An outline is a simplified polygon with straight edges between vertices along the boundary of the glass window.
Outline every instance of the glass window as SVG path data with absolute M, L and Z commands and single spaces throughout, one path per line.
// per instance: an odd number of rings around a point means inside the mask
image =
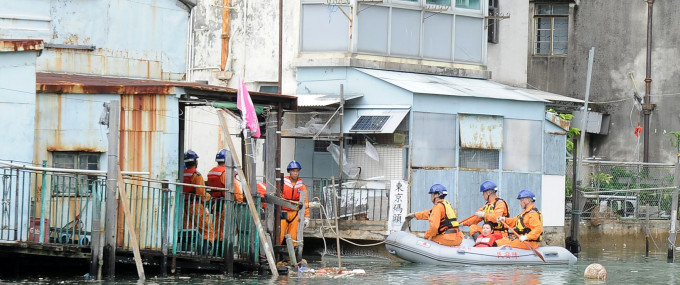
M 503 170 L 511 171 L 532 172 L 539 172 L 542 168 L 542 122 L 540 121 L 509 119 L 505 119 L 503 133 L 504 138 L 503 142 L 504 144 L 502 152 L 503 166 Z
M 436 13 L 426 12 L 424 22 L 424 46 L 423 57 L 428 58 L 450 60 L 452 59 L 452 43 L 453 15 Z
M 420 27 L 422 22 L 421 11 L 416 10 L 398 9 L 393 8 L 392 12 L 391 37 L 391 54 L 395 55 L 414 56 L 419 56 L 420 44 Z
M 376 6 L 363 10 L 358 14 L 358 23 L 360 23 L 358 27 L 358 43 L 357 47 L 358 51 L 363 52 L 387 54 L 388 48 L 389 8 L 385 7 Z
M 535 24 L 534 35 L 534 54 L 539 55 L 566 55 L 568 51 L 568 24 L 569 8 L 568 4 L 538 4 L 535 9 L 534 26 Z
M 426 0 L 426 5 L 432 5 L 447 6 L 451 6 L 451 0 Z
M 499 151 L 494 149 L 483 149 L 461 148 L 460 153 L 460 168 L 477 169 L 499 169 Z
M 302 5 L 302 20 L 301 51 L 347 51 L 349 47 L 349 21 L 338 6 L 333 5 L 311 4 Z
M 454 60 L 464 62 L 481 63 L 482 61 L 483 27 L 484 29 L 483 18 L 478 18 L 462 16 L 455 16 L 455 37 Z
M 278 86 L 276 85 L 263 85 L 259 87 L 259 92 L 272 93 L 278 93 Z
M 52 176 L 52 195 L 86 195 L 92 192 L 93 187 L 101 186 L 103 180 L 99 180 L 97 176 L 76 174 L 68 174 L 64 175 L 56 175 Z M 53 162 L 53 167 L 58 168 L 92 170 L 99 170 L 99 161 L 102 153 L 80 152 L 52 152 Z
M 480 0 L 457 0 L 455 1 L 456 5 L 454 5 L 458 8 L 474 9 L 479 10 L 480 8 Z

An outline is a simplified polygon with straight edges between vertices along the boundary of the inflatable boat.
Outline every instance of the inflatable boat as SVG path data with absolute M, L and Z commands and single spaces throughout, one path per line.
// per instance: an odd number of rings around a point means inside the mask
M 472 239 L 466 237 L 461 245 L 453 247 L 441 245 L 432 241 L 421 238 L 409 232 L 398 231 L 389 235 L 386 240 L 386 245 L 388 252 L 402 259 L 413 262 L 440 265 L 458 265 L 462 264 L 473 265 L 574 265 L 578 259 L 565 248 L 556 246 L 547 246 L 536 248 L 541 253 L 545 260 L 540 259 L 532 250 L 512 248 L 508 246 L 496 247 L 475 247 Z

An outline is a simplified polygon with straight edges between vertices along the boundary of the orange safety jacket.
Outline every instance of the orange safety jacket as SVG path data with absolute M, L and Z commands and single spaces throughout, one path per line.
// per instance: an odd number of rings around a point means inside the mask
M 483 211 L 485 214 L 492 213 L 493 213 L 498 203 L 501 202 L 505 205 L 504 210 L 502 215 L 507 218 L 508 216 L 509 218 L 508 206 L 506 202 L 502 199 L 496 196 L 496 200 L 492 203 L 488 203 L 483 207 Z M 495 221 L 487 221 L 492 223 L 492 229 L 497 230 L 503 230 L 504 228 L 505 227 L 501 224 L 503 223 L 498 223 L 494 220 Z
M 503 237 L 502 234 L 497 233 L 493 233 L 488 236 L 484 236 L 480 235 L 476 240 L 475 247 L 492 247 L 496 246 L 495 242 Z
M 196 168 L 192 168 L 188 169 L 185 169 L 183 175 L 183 182 L 187 184 L 205 185 L 203 178 Z M 190 194 L 194 194 L 197 196 L 202 197 L 202 200 L 206 201 L 209 200 L 209 196 L 205 197 L 206 195 L 205 188 L 201 188 L 192 186 L 183 186 L 182 191 L 185 195 L 185 201 L 189 202 Z
M 266 184 L 263 182 L 261 182 L 257 184 L 257 191 L 261 198 L 265 198 L 264 197 L 266 193 Z M 262 202 L 262 208 L 265 209 L 266 207 L 266 203 Z
M 309 217 L 308 193 L 306 187 L 303 182 L 300 178 L 293 184 L 289 176 L 284 177 L 284 182 L 282 194 L 282 198 L 293 201 L 298 202 L 300 201 L 300 192 L 304 191 L 306 195 L 305 196 L 305 204 L 306 206 L 305 217 Z M 285 207 L 281 207 L 283 211 L 294 211 L 296 210 Z
M 445 233 L 449 230 L 457 230 L 459 226 L 455 213 L 449 201 L 442 199 L 435 204 L 442 204 L 445 209 L 445 215 L 441 216 L 438 231 L 439 234 Z
M 529 233 L 539 229 L 530 228 L 525 225 L 524 219 L 526 215 L 533 212 L 538 214 L 539 221 L 542 225 L 542 214 L 536 207 L 532 207 L 529 211 L 524 211 L 517 216 L 516 219 L 515 231 L 519 234 L 525 235 Z M 542 226 L 541 225 L 540 233 L 537 238 L 529 240 L 527 241 L 542 242 L 543 238 Z
M 218 165 L 210 170 L 207 175 L 208 179 L 208 186 L 220 188 L 225 188 L 226 166 L 222 166 Z M 212 197 L 218 198 L 225 196 L 225 191 L 213 190 L 210 193 Z

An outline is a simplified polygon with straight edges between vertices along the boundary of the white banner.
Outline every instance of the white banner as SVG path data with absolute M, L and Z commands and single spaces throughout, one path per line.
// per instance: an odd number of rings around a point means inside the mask
M 408 196 L 409 190 L 407 181 L 401 180 L 391 180 L 391 183 L 389 197 L 389 206 L 388 219 L 387 234 L 400 230 L 404 221 L 405 221 L 405 217 L 408 213 Z

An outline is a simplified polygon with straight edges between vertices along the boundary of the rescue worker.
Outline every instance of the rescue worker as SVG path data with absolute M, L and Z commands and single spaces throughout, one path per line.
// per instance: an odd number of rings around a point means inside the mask
M 225 224 L 226 200 L 224 200 L 226 189 L 226 177 L 227 169 L 225 165 L 227 150 L 222 148 L 216 155 L 215 161 L 217 162 L 217 166 L 213 167 L 208 173 L 208 186 L 224 189 L 223 191 L 213 189 L 209 192 L 213 200 L 213 207 L 212 212 L 215 218 L 217 237 L 219 241 L 223 241 L 224 230 Z M 236 189 L 237 185 L 236 181 L 234 181 L 234 189 Z
M 435 184 L 429 189 L 430 198 L 434 205 L 432 209 L 408 214 L 405 219 L 409 220 L 414 217 L 419 220 L 429 220 L 429 227 L 424 234 L 424 238 L 438 243 L 443 245 L 452 246 L 460 245 L 463 239 L 463 234 L 459 227 L 454 210 L 449 202 L 443 198 L 448 194 L 446 187 L 440 184 Z
M 308 193 L 306 187 L 302 180 L 299 177 L 301 166 L 297 161 L 293 160 L 288 164 L 287 169 L 289 176 L 284 177 L 284 182 L 282 194 L 282 198 L 285 199 L 296 202 L 300 202 L 300 193 L 305 192 L 305 202 L 306 207 L 303 221 L 304 227 L 308 227 L 310 212 L 309 213 Z M 286 234 L 289 234 L 293 240 L 297 240 L 298 225 L 299 223 L 298 210 L 282 207 L 280 233 L 280 239 L 282 246 L 284 243 Z
M 489 222 L 484 222 L 481 228 L 481 231 L 475 241 L 475 247 L 493 247 L 497 246 L 496 244 L 496 240 L 503 238 L 503 234 L 494 232 L 493 228 L 492 228 L 495 223 Z
M 523 210 L 520 214 L 513 218 L 498 217 L 498 222 L 505 221 L 509 227 L 514 227 L 514 230 L 521 236 L 511 238 L 511 236 L 507 236 L 502 239 L 495 241 L 499 247 L 507 244 L 514 248 L 518 248 L 529 249 L 525 243 L 525 241 L 533 248 L 537 248 L 540 244 L 543 238 L 542 215 L 538 209 L 534 206 L 535 196 L 530 190 L 521 190 L 517 197 Z
M 494 230 L 498 232 L 502 232 L 503 236 L 507 236 L 507 232 L 503 231 L 504 228 L 502 224 L 496 222 L 498 217 L 509 217 L 508 205 L 505 201 L 496 195 L 498 188 L 494 182 L 486 180 L 480 186 L 480 191 L 486 203 L 486 204 L 481 207 L 471 216 L 465 219 L 461 222 L 461 226 L 470 226 L 470 235 L 476 240 L 482 228 L 477 224 L 480 222 L 490 222 Z
M 261 182 L 257 184 L 257 191 L 261 198 L 262 202 L 262 208 L 265 209 L 266 209 L 266 204 L 263 199 L 267 191 L 266 190 L 266 183 L 262 182 Z
M 209 214 L 202 203 L 210 201 L 210 195 L 206 192 L 205 188 L 189 186 L 183 186 L 184 200 L 184 212 L 183 219 L 184 229 L 192 229 L 197 228 L 205 242 L 212 242 L 214 239 L 214 228 L 212 223 L 209 218 Z M 186 167 L 183 174 L 183 182 L 187 184 L 201 185 L 205 187 L 205 182 L 201 174 L 197 171 L 198 155 L 192 150 L 188 150 L 184 156 L 184 160 Z
M 235 170 L 234 173 L 233 188 L 234 186 L 234 200 L 241 203 L 244 203 L 244 195 L 242 190 L 241 189 L 239 182 L 238 170 Z

